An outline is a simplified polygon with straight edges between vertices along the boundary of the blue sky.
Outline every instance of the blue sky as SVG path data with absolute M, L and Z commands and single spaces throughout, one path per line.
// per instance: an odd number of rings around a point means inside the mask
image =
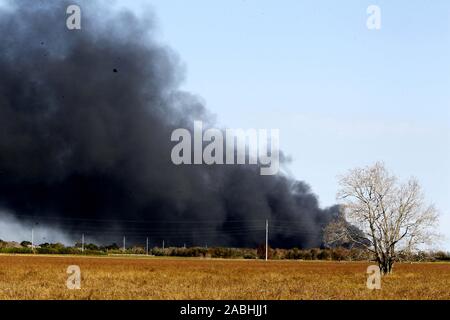
M 365 166 L 381 159 L 400 178 L 417 177 L 423 186 L 428 201 L 434 203 L 441 212 L 440 230 L 447 238 L 442 246 L 450 250 L 450 1 L 361 1 L 235 0 L 219 1 L 197 0 L 132 1 L 121 0 L 118 4 L 138 10 L 142 3 L 153 7 L 158 23 L 158 38 L 177 52 L 186 68 L 186 78 L 183 88 L 201 96 L 210 111 L 214 113 L 220 126 L 235 128 L 280 128 L 282 150 L 292 157 L 291 172 L 296 178 L 307 181 L 318 196 L 322 206 L 334 205 L 337 188 L 337 176 L 356 166 Z M 366 28 L 367 7 L 373 4 L 381 8 L 381 30 L 370 30 Z

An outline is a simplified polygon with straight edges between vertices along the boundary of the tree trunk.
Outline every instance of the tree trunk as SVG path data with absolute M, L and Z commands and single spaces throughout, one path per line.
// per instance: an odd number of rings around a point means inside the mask
M 384 259 L 379 261 L 379 267 L 382 274 L 383 275 L 387 275 L 391 274 L 393 270 L 393 266 L 394 262 L 393 259 L 389 258 Z

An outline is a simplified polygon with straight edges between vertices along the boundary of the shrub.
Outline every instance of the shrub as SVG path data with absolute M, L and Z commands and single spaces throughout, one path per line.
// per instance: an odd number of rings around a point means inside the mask
M 309 253 L 312 260 L 317 260 L 320 253 L 320 249 L 315 248 L 311 248 L 313 249 L 310 249 Z
M 450 253 L 448 253 L 441 251 L 439 251 L 434 254 L 434 258 L 439 261 L 450 261 Z
M 99 247 L 97 245 L 90 243 L 91 244 L 86 244 L 85 247 L 86 250 L 97 251 L 99 251 Z
M 322 249 L 318 255 L 318 259 L 323 260 L 330 260 L 331 258 L 331 254 L 329 249 Z
M 331 252 L 331 256 L 333 260 L 342 261 L 342 260 L 346 260 L 348 257 L 348 250 L 345 249 L 341 247 L 337 247 L 339 248 L 333 248 Z
M 266 255 L 266 248 L 265 244 L 261 244 L 263 245 L 259 245 L 257 249 L 257 257 L 260 259 L 265 259 Z M 269 247 L 271 246 L 268 246 L 267 255 L 268 253 L 268 259 L 273 259 L 274 257 L 274 250 Z
M 28 241 L 23 241 L 19 244 L 23 247 L 28 247 L 32 245 L 32 243 Z
M 286 259 L 296 259 L 294 260 L 300 259 L 300 253 L 298 248 L 294 248 L 289 250 L 288 250 L 285 256 Z
M 0 248 L 0 253 L 13 254 L 29 254 L 33 253 L 32 249 L 30 248 L 25 248 L 3 247 L 4 248 Z
M 245 259 L 257 259 L 257 257 L 256 253 L 252 253 L 248 252 L 249 253 L 245 253 L 243 257 Z
M 208 250 L 208 252 L 212 258 L 236 258 L 240 257 L 239 250 L 234 249 L 230 248 L 223 248 L 219 247 L 217 248 L 212 248 Z
M 153 248 L 151 251 L 152 255 L 157 256 L 164 256 L 165 254 L 165 252 L 160 248 Z

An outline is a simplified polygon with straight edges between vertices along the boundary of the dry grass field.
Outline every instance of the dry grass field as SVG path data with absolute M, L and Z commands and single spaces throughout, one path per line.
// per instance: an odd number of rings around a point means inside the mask
M 18 256 L 0 255 L 0 299 L 450 299 L 450 264 L 440 263 L 408 264 L 397 264 L 393 275 L 383 278 L 381 291 L 371 291 L 366 288 L 366 273 L 367 263 L 332 262 L 273 261 L 233 260 L 137 258 L 125 257 L 72 257 L 50 256 Z M 81 268 L 82 280 L 80 290 L 69 290 L 66 286 L 67 275 L 66 270 L 69 265 L 77 265 Z

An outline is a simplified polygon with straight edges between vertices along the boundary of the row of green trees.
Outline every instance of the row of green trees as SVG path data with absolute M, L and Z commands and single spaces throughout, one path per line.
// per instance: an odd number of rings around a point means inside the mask
M 116 244 L 105 246 L 98 246 L 94 244 L 85 244 L 83 251 L 80 242 L 72 247 L 64 245 L 60 243 L 44 243 L 32 248 L 30 242 L 25 241 L 19 244 L 11 245 L 11 243 L 0 240 L 0 253 L 19 254 L 63 254 L 80 255 L 78 254 L 91 255 L 124 254 L 144 255 L 147 253 L 144 247 L 134 247 L 124 250 Z M 346 248 L 338 247 L 321 249 L 317 248 L 307 249 L 301 249 L 297 248 L 289 249 L 277 249 L 269 248 L 268 253 L 268 258 L 272 260 L 323 260 L 346 261 L 357 261 L 372 260 L 373 256 L 367 251 L 360 248 Z M 215 247 L 211 248 L 197 247 L 182 248 L 172 247 L 163 249 L 157 247 L 149 249 L 149 254 L 155 256 L 180 257 L 211 258 L 234 259 L 265 259 L 266 250 L 264 244 L 255 249 L 247 248 L 233 248 Z M 399 261 L 450 261 L 450 253 L 439 251 L 434 252 L 417 252 L 413 253 L 399 252 Z

